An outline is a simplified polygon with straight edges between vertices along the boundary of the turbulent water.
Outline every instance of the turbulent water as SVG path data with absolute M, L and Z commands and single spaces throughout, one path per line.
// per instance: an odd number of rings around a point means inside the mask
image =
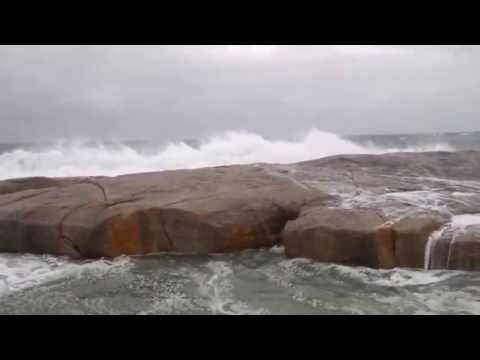
M 327 156 L 341 154 L 371 154 L 400 151 L 435 151 L 442 150 L 451 151 L 456 149 L 448 143 L 448 138 L 436 137 L 437 142 L 426 136 L 423 144 L 415 136 L 410 144 L 400 137 L 396 138 L 386 137 L 357 137 L 353 139 L 342 139 L 336 135 L 316 130 L 312 130 L 295 139 L 283 140 L 267 139 L 257 134 L 241 131 L 232 131 L 201 140 L 189 140 L 163 144 L 152 142 L 104 142 L 80 140 L 59 141 L 55 143 L 23 144 L 5 144 L 0 147 L 0 179 L 31 176 L 74 176 L 117 175 L 131 173 L 224 165 L 258 163 L 290 163 L 321 158 Z
M 302 259 L 286 260 L 281 249 L 254 251 L 250 250 L 237 254 L 196 257 L 177 255 L 159 255 L 142 258 L 119 258 L 111 261 L 101 260 L 90 262 L 76 263 L 47 256 L 40 257 L 28 255 L 3 255 L 0 262 L 0 314 L 238 314 L 465 314 L 480 314 L 480 290 L 478 274 L 446 271 L 410 271 L 402 269 L 385 271 L 322 264 Z
M 0 254 L 0 314 L 480 314 L 480 274 L 446 271 L 428 271 L 399 269 L 382 271 L 316 263 L 303 259 L 287 260 L 281 247 L 268 250 L 246 251 L 236 254 L 196 257 L 164 254 L 146 257 L 123 257 L 116 259 L 79 262 L 47 256 Z M 380 153 L 400 151 L 424 151 L 480 149 L 480 133 L 373 136 L 343 138 L 314 130 L 297 139 L 272 140 L 247 132 L 230 132 L 202 140 L 193 140 L 161 145 L 150 142 L 118 142 L 66 141 L 53 144 L 0 144 L 0 179 L 31 176 L 76 176 L 109 175 L 170 169 L 265 162 L 289 163 L 339 154 Z M 428 196 L 420 196 L 426 206 L 436 206 L 435 200 L 430 205 Z M 471 220 L 462 218 L 457 221 L 461 224 Z

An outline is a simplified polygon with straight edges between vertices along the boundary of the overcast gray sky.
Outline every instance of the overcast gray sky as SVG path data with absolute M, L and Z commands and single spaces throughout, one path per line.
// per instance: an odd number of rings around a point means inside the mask
M 480 130 L 480 46 L 390 46 L 386 45 L 324 46 L 219 45 L 215 46 L 0 46 L 0 142 L 42 140 L 76 136 L 112 139 L 174 139 L 199 136 L 224 130 L 246 129 L 266 136 L 284 137 L 296 132 L 312 128 L 343 134 L 395 133 Z

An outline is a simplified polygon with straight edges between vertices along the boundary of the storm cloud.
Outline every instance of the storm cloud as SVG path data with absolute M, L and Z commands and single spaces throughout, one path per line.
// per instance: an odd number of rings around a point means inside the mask
M 89 137 L 107 139 L 155 139 L 164 140 L 195 137 L 226 130 L 244 129 L 270 137 L 283 137 L 312 128 L 343 134 L 363 134 L 462 131 L 479 130 L 480 98 L 480 46 L 391 46 L 387 45 L 323 46 L 226 45 L 206 46 L 39 46 L 0 46 L 0 142 L 27 141 L 74 137 Z

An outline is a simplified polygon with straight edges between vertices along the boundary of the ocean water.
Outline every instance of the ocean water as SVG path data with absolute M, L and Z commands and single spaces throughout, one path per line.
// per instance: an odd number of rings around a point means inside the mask
M 125 314 L 148 315 L 172 314 L 217 315 L 277 315 L 300 314 L 304 315 L 325 314 L 351 315 L 374 314 L 411 314 L 424 315 L 447 314 L 480 314 L 480 278 L 478 274 L 447 271 L 413 271 L 402 269 L 382 271 L 317 263 L 304 259 L 285 259 L 281 247 L 268 250 L 250 250 L 231 255 L 191 256 L 164 254 L 145 257 L 123 257 L 111 260 L 100 260 L 84 262 L 74 262 L 49 256 L 17 255 L 1 255 L 0 264 L 0 314 L 101 314 L 118 315 Z
M 248 314 L 254 315 L 273 314 L 480 314 L 480 273 L 397 269 L 385 271 L 317 263 L 304 259 L 285 259 L 282 247 L 224 255 L 194 256 L 161 254 L 144 257 L 126 257 L 79 262 L 63 258 L 25 254 L 0 254 L 0 314 Z M 77 176 L 110 175 L 160 170 L 249 163 L 289 163 L 340 154 L 374 154 L 402 151 L 435 151 L 480 150 L 480 133 L 365 136 L 344 138 L 317 130 L 313 130 L 295 139 L 267 139 L 257 134 L 235 131 L 220 134 L 207 139 L 182 141 L 164 144 L 149 142 L 106 142 L 74 140 L 32 144 L 0 144 L 0 179 L 31 176 Z M 422 201 L 421 206 L 436 206 L 436 199 L 413 195 Z M 469 219 L 460 218 L 462 224 Z
M 254 133 L 243 131 L 230 131 L 199 140 L 195 139 L 166 143 L 160 143 L 149 141 L 94 141 L 86 139 L 61 140 L 50 143 L 22 144 L 0 144 L 0 179 L 31 176 L 90 176 L 103 175 L 110 176 L 140 172 L 180 169 L 188 169 L 212 166 L 258 163 L 292 163 L 341 154 L 377 154 L 400 151 L 455 151 L 460 141 L 456 137 L 424 135 L 424 143 L 414 134 L 410 142 L 404 139 L 409 136 L 365 136 L 350 138 L 342 138 L 336 135 L 313 129 L 297 137 L 286 139 L 269 139 Z M 462 139 L 465 137 L 466 144 L 480 144 L 465 136 L 457 135 Z M 480 133 L 473 133 L 472 137 L 480 139 Z

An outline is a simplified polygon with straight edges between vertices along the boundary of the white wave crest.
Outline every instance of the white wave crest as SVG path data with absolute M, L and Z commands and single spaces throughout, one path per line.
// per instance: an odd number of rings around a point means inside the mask
M 34 150 L 18 149 L 0 154 L 0 179 L 40 176 L 58 177 L 71 176 L 113 176 L 131 173 L 180 169 L 188 169 L 212 166 L 257 163 L 275 163 L 284 164 L 315 159 L 340 154 L 371 154 L 404 151 L 425 151 L 452 150 L 449 146 L 441 144 L 424 148 L 388 149 L 357 145 L 334 134 L 323 132 L 314 128 L 296 141 L 284 140 L 269 140 L 257 134 L 244 131 L 230 131 L 212 137 L 195 148 L 183 142 L 171 143 L 154 153 L 146 154 L 120 142 L 115 147 L 103 145 L 92 145 L 85 141 L 79 140 L 58 143 L 42 150 Z
M 40 285 L 58 279 L 64 279 L 70 277 L 80 277 L 86 273 L 100 277 L 111 272 L 119 272 L 126 271 L 134 265 L 132 263 L 128 257 L 120 257 L 110 261 L 104 259 L 80 263 L 76 263 L 64 258 L 59 258 L 48 255 L 37 255 L 27 254 L 23 255 L 13 254 L 0 254 L 0 297 L 11 293 Z

